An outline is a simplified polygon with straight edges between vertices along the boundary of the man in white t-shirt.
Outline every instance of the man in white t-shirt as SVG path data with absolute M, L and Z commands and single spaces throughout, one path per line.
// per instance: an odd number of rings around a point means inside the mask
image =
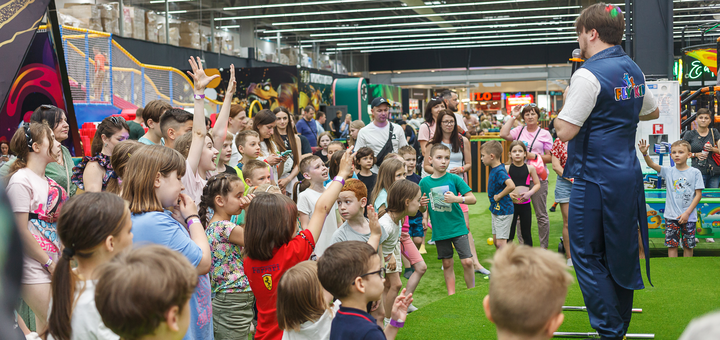
M 356 151 L 363 147 L 368 147 L 373 150 L 375 157 L 377 158 L 390 137 L 391 138 L 392 149 L 390 152 L 397 153 L 400 147 L 408 145 L 402 126 L 389 122 L 389 104 L 384 98 L 378 97 L 373 100 L 371 104 L 373 122 L 362 128 L 358 133 L 357 139 L 354 149 Z M 377 173 L 379 164 L 383 161 L 379 159 L 371 169 L 372 173 Z M 393 128 L 393 135 L 390 136 L 390 124 Z
M 458 127 L 461 129 L 460 133 L 463 133 L 468 130 L 462 115 L 458 113 L 458 108 L 459 102 L 457 93 L 453 91 L 449 90 L 445 90 L 442 94 L 443 99 L 447 108 L 454 112 L 456 119 Z

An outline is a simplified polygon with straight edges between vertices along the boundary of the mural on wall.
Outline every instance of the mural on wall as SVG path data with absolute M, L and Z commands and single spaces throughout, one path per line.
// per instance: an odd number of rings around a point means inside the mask
M 258 112 L 260 107 L 271 110 L 279 106 L 283 106 L 287 108 L 292 112 L 297 113 L 299 106 L 297 105 L 298 99 L 298 88 L 297 67 L 267 67 L 265 68 L 244 68 L 236 69 L 236 76 L 237 88 L 233 102 L 241 104 L 250 110 L 252 105 L 252 112 Z M 224 100 L 224 92 L 228 85 L 229 75 L 229 69 L 223 69 L 220 73 L 222 79 L 216 89 L 218 93 L 218 101 Z
M 320 71 L 303 68 L 299 70 L 300 78 L 298 85 L 299 92 L 298 97 L 298 104 L 299 108 L 303 108 L 311 104 L 317 112 L 320 108 L 320 104 L 331 105 L 332 101 L 332 88 L 333 78 L 331 72 Z
M 8 91 L 8 95 L 0 113 L 0 139 L 4 138 L 9 141 L 17 128 L 22 121 L 28 121 L 33 111 L 43 104 L 53 105 L 67 111 L 64 100 L 58 67 L 52 43 L 48 32 L 37 32 L 18 72 Z M 74 134 L 70 134 L 70 138 L 63 143 L 73 152 L 72 139 Z M 67 116 L 68 120 L 75 118 Z

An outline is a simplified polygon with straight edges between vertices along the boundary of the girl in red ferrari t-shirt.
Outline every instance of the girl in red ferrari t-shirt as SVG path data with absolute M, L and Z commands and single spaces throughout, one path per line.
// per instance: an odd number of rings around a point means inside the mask
M 245 253 L 244 268 L 255 296 L 258 313 L 258 322 L 255 339 L 264 339 L 281 340 L 283 332 L 278 325 L 276 311 L 277 285 L 283 273 L 298 263 L 309 259 L 312 254 L 316 239 L 320 236 L 326 216 L 337 199 L 344 182 L 352 173 L 353 156 L 348 149 L 342 159 L 338 174 L 317 201 L 314 212 L 307 228 L 294 237 L 298 222 L 298 211 L 294 203 L 286 196 L 278 194 L 259 195 L 252 201 L 247 211 L 245 231 Z

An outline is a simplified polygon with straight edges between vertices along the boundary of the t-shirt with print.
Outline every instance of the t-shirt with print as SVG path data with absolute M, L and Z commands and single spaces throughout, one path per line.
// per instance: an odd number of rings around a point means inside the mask
M 190 237 L 188 230 L 171 216 L 171 212 L 167 210 L 161 212 L 155 211 L 136 214 L 131 215 L 132 224 L 133 244 L 139 246 L 146 244 L 159 244 L 179 252 L 185 256 L 193 266 L 197 266 L 202 259 L 203 254 L 201 249 Z M 213 332 L 210 277 L 206 274 L 198 276 L 198 283 L 195 290 L 190 299 L 190 326 L 183 340 L 204 339 L 213 339 Z
M 26 227 L 44 252 L 56 262 L 60 253 L 61 243 L 57 233 L 57 221 L 61 207 L 67 198 L 65 190 L 49 177 L 41 177 L 27 167 L 16 171 L 9 180 L 6 189 L 14 213 L 29 213 L 28 220 Z M 22 278 L 22 284 L 39 284 L 50 283 L 51 277 L 42 264 L 24 253 L 23 260 L 25 269 Z
M 698 169 L 691 167 L 681 171 L 675 167 L 663 166 L 659 174 L 666 182 L 666 201 L 664 215 L 665 219 L 676 220 L 687 210 L 695 196 L 695 189 L 704 189 L 704 184 L 701 172 Z M 688 217 L 688 222 L 697 222 L 697 214 L 694 210 Z
M 186 194 L 197 204 L 199 204 L 201 199 L 202 193 L 207 181 L 207 180 L 200 177 L 199 170 L 195 173 L 192 172 L 190 164 L 188 160 L 186 160 L 186 170 L 184 176 L 180 179 L 185 189 L 182 193 Z
M 211 271 L 210 271 L 212 290 L 215 293 L 221 292 L 228 293 L 232 293 L 251 292 L 248 279 L 244 271 L 243 262 L 242 247 L 229 241 L 230 235 L 235 228 L 239 226 L 229 221 L 217 221 L 209 224 L 206 231 L 212 255 Z
M 561 138 L 556 138 L 550 151 L 552 156 L 554 156 L 559 159 L 561 167 L 564 168 L 567 160 L 567 146 L 568 142 L 563 142 L 559 139 Z
M 514 208 L 512 200 L 508 194 L 502 197 L 499 202 L 494 201 L 494 196 L 500 194 L 506 187 L 505 180 L 511 179 L 505 169 L 504 163 L 490 169 L 488 188 L 488 195 L 490 203 L 489 209 L 493 215 L 512 215 L 514 212 Z
M 333 234 L 332 237 L 331 244 L 347 241 L 356 241 L 367 242 L 372 233 L 361 234 L 356 231 L 345 221 Z M 380 243 L 384 242 L 388 238 L 388 234 L 386 228 L 381 228 L 381 234 Z
M 387 142 L 390 135 L 389 128 L 389 124 L 387 124 L 383 127 L 379 127 L 372 122 L 361 129 L 358 133 L 356 144 L 355 142 L 354 150 L 358 150 L 363 147 L 369 147 L 372 151 L 376 158 Z M 400 147 L 408 145 L 406 140 L 404 131 L 400 125 L 393 123 L 389 123 L 393 125 L 393 136 L 391 137 L 392 151 L 393 152 L 397 153 Z M 370 170 L 374 173 L 378 173 L 378 166 L 376 163 Z
M 433 240 L 444 240 L 468 234 L 468 231 L 462 210 L 458 203 L 449 203 L 445 202 L 444 197 L 445 192 L 464 195 L 472 190 L 458 175 L 447 173 L 439 178 L 426 177 L 421 180 L 420 185 L 422 193 L 426 195 L 430 201 L 428 209 L 431 222 L 433 223 Z
M 529 132 L 526 126 L 519 126 L 512 129 L 510 133 L 514 140 L 520 140 L 526 142 L 530 152 L 540 155 L 544 154 L 552 149 L 553 141 L 552 137 L 549 131 L 539 127 L 533 133 Z
M 387 238 L 381 242 L 381 245 L 383 253 L 383 257 L 387 257 L 389 254 L 393 253 L 398 242 L 401 230 L 401 225 L 392 221 L 391 215 L 387 213 L 379 219 L 379 223 L 384 230 L 387 235 Z
M 321 233 L 316 242 L 315 253 L 319 258 L 332 243 L 331 241 L 334 233 L 338 228 L 337 213 L 337 203 L 334 203 L 325 219 Z M 299 194 L 297 204 L 298 211 L 307 215 L 309 221 L 312 217 L 316 203 L 323 193 L 321 193 L 309 188 Z
M 254 339 L 259 340 L 269 339 L 278 340 L 282 338 L 283 331 L 279 328 L 276 314 L 277 292 L 277 286 L 283 274 L 289 269 L 299 263 L 309 259 L 313 251 L 315 245 L 312 234 L 309 230 L 304 230 L 289 242 L 276 248 L 271 259 L 264 261 L 257 260 L 245 257 L 244 262 L 244 267 L 256 300 L 258 322 Z

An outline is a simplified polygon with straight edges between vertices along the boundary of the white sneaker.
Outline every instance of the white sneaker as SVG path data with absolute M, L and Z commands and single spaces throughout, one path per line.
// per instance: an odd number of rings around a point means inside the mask
M 390 318 L 384 318 L 384 327 L 382 328 L 387 328 L 387 327 L 391 320 Z
M 705 239 L 707 243 L 713 243 L 715 242 L 714 239 L 715 238 L 707 238 Z
M 476 273 L 480 273 L 484 275 L 490 275 L 491 273 L 490 271 L 483 267 L 484 268 L 478 269 L 480 270 L 475 270 Z
M 408 314 L 413 312 L 417 310 L 418 310 L 418 308 L 411 304 L 408 307 L 407 314 L 408 312 Z
M 434 240 L 430 240 L 426 243 L 430 245 L 434 245 L 435 243 L 435 241 Z
M 567 266 L 572 267 L 573 267 L 573 263 L 571 258 L 568 258 L 566 264 L 567 262 Z

